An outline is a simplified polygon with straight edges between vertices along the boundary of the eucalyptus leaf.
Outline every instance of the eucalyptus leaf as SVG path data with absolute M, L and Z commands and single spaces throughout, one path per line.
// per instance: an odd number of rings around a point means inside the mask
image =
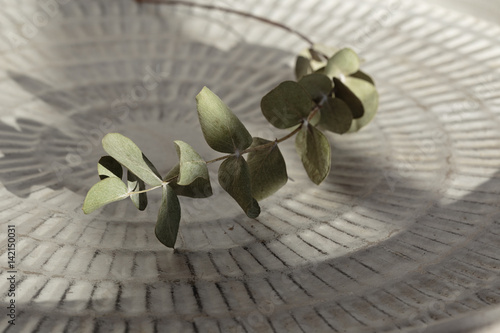
M 198 178 L 189 185 L 183 186 L 178 185 L 174 183 L 171 185 L 177 195 L 182 196 L 193 198 L 205 198 L 209 197 L 213 195 L 212 188 L 209 180 L 206 180 L 202 178 Z
M 277 142 L 266 149 L 262 149 L 249 152 L 247 159 L 250 174 L 252 195 L 255 199 L 259 201 L 273 194 L 286 184 L 288 178 L 285 161 L 278 147 Z M 255 138 L 251 147 L 262 146 L 273 142 L 260 138 Z
M 315 43 L 312 48 L 313 49 L 317 52 L 322 54 L 329 58 L 339 51 L 339 49 L 338 48 L 323 44 Z M 309 49 L 311 48 L 307 49 L 308 53 L 310 53 Z
M 177 196 L 172 188 L 168 185 L 163 185 L 163 190 L 161 204 L 155 229 L 155 234 L 157 238 L 161 243 L 170 248 L 174 247 L 177 237 L 181 215 L 181 207 Z
M 332 80 L 325 75 L 317 73 L 315 73 L 302 77 L 298 82 L 309 94 L 312 100 L 313 100 L 317 103 L 320 103 L 327 96 L 331 95 L 332 91 Z
M 358 71 L 360 66 L 360 61 L 358 56 L 352 49 L 348 48 L 344 48 L 339 51 L 332 56 L 328 61 L 324 72 L 327 76 L 331 78 L 335 77 L 339 78 L 343 76 L 347 76 L 354 73 Z
M 309 50 L 309 54 L 311 55 L 311 59 L 315 60 L 316 61 L 324 61 L 326 56 L 322 56 L 324 55 L 319 51 L 315 49 L 312 47 L 310 47 Z
M 101 180 L 110 177 L 122 178 L 123 174 L 123 169 L 121 165 L 115 159 L 110 156 L 102 156 L 98 162 L 98 168 L 97 166 L 99 176 Z
M 304 128 L 297 134 L 295 143 L 297 151 L 301 159 L 306 172 L 311 180 L 318 185 L 324 180 L 329 173 L 331 165 L 331 149 L 328 141 L 324 134 L 313 126 L 309 125 Z
M 127 170 L 127 186 L 129 192 L 135 192 L 142 191 L 146 189 L 145 183 L 135 175 L 129 170 Z M 147 207 L 148 201 L 146 192 L 141 193 L 133 193 L 129 195 L 136 208 L 142 211 Z
M 167 174 L 164 178 L 164 180 L 165 182 L 177 181 L 180 171 L 180 165 L 178 162 Z
M 83 208 L 84 213 L 88 214 L 105 205 L 117 201 L 122 200 L 128 197 L 128 191 L 127 187 L 122 180 L 116 177 L 109 177 L 100 181 L 90 188 L 88 192 L 84 201 Z
M 328 97 L 326 101 L 323 105 L 320 110 L 321 116 L 320 120 L 319 125 L 325 129 L 338 134 L 342 134 L 348 132 L 351 127 L 353 121 L 353 117 L 348 105 L 340 99 L 336 98 Z
M 242 123 L 223 101 L 205 86 L 196 97 L 198 114 L 203 134 L 207 143 L 214 150 L 225 153 L 233 153 L 238 150 L 241 151 L 249 147 L 252 142 L 252 137 Z
M 201 177 L 195 179 L 191 184 L 182 186 L 177 184 L 177 178 L 180 172 L 180 166 L 178 163 L 173 169 L 169 171 L 164 180 L 174 179 L 168 183 L 174 190 L 176 194 L 180 196 L 184 196 L 194 198 L 205 198 L 209 197 L 213 194 L 210 179 L 206 179 Z
M 321 74 L 325 75 L 325 69 L 326 67 L 324 66 L 320 66 L 322 67 L 318 67 L 314 72 L 316 74 Z
M 377 91 L 374 86 L 365 81 L 362 82 L 366 82 L 366 88 L 364 91 L 364 95 L 363 104 L 365 107 L 365 112 L 362 117 L 358 119 L 354 119 L 348 132 L 356 132 L 367 125 L 373 118 L 377 112 L 378 106 L 378 95 Z
M 299 55 L 305 58 L 310 60 L 310 66 L 313 72 L 316 72 L 320 68 L 325 67 L 326 63 L 327 63 L 327 59 L 334 55 L 339 49 L 325 45 L 321 44 L 314 44 L 312 48 L 306 48 L 301 51 Z
M 102 140 L 104 150 L 121 164 L 124 166 L 146 183 L 152 186 L 156 186 L 161 185 L 162 182 L 161 177 L 156 169 L 133 141 L 119 133 L 109 133 Z
M 209 181 L 209 175 L 207 165 L 203 158 L 189 145 L 182 141 L 174 141 L 176 146 L 176 150 L 179 157 L 179 168 L 180 166 L 179 175 L 177 180 L 177 184 L 182 185 L 188 185 L 194 182 L 198 178 L 202 178 Z
M 172 170 L 171 169 L 165 178 L 165 180 L 175 178 L 168 184 L 173 188 L 175 192 L 178 196 L 184 196 L 194 198 L 205 198 L 209 197 L 213 194 L 210 181 L 209 179 L 199 178 L 195 179 L 191 184 L 183 186 L 177 184 L 177 178 L 181 169 L 178 163 Z
M 296 78 L 299 79 L 306 75 L 310 74 L 312 71 L 311 65 L 309 59 L 303 56 L 299 55 L 296 60 L 295 71 Z
M 351 111 L 353 119 L 361 118 L 365 112 L 363 104 L 361 100 L 354 93 L 354 92 L 349 89 L 344 82 L 336 78 L 333 78 L 334 85 L 335 89 L 335 97 L 340 99 L 346 103 Z M 348 80 L 346 78 L 344 81 Z M 356 79 L 360 81 L 362 80 Z
M 357 131 L 368 124 L 374 117 L 377 111 L 379 102 L 379 98 L 378 93 L 374 85 L 364 80 L 352 77 L 348 77 L 345 81 L 345 86 L 354 93 L 356 97 L 360 100 L 363 106 L 364 112 L 362 117 L 354 119 L 349 132 L 353 132 Z
M 356 78 L 361 79 L 370 83 L 373 85 L 375 85 L 373 78 L 364 72 L 360 70 L 357 71 L 349 76 Z
M 280 84 L 263 97 L 261 101 L 261 106 L 262 112 L 268 121 L 274 126 L 281 129 L 286 129 L 298 124 L 302 119 L 307 118 L 311 110 L 313 104 L 311 98 L 305 89 L 299 84 L 293 81 L 285 81 Z
M 231 195 L 244 211 L 249 218 L 256 218 L 260 213 L 260 208 L 258 203 L 252 195 L 250 175 L 248 164 L 243 157 L 231 156 L 222 162 L 219 168 L 218 177 L 220 185 L 225 191 Z
M 356 96 L 360 100 L 363 105 L 365 112 L 372 112 L 378 108 L 378 94 L 374 85 L 368 82 L 357 78 L 350 77 L 346 78 L 344 83 Z
M 308 51 L 312 59 L 316 61 L 320 62 L 324 60 L 322 55 L 320 51 L 317 50 L 312 47 L 313 48 L 309 48 Z

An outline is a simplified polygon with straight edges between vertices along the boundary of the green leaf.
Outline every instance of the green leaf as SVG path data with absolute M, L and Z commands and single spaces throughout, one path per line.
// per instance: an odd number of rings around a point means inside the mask
M 288 178 L 285 161 L 281 153 L 277 144 L 273 144 L 269 148 L 248 152 L 247 162 L 250 174 L 252 195 L 255 199 L 259 201 L 273 194 L 286 184 Z M 255 138 L 251 147 L 262 146 L 273 142 L 260 138 Z
M 288 128 L 298 124 L 303 118 L 307 118 L 311 110 L 312 106 L 311 98 L 305 89 L 299 84 L 293 81 L 285 81 L 280 84 L 263 97 L 261 101 L 261 108 L 264 115 L 269 122 L 274 126 L 281 129 Z
M 313 71 L 312 70 L 309 59 L 303 56 L 299 55 L 296 60 L 295 71 L 296 78 L 299 79 L 306 75 L 311 73 Z
M 146 189 L 145 183 L 135 175 L 129 170 L 127 170 L 127 184 L 129 192 L 133 192 L 142 191 Z M 148 202 L 147 197 L 147 192 L 137 194 L 137 193 L 130 194 L 130 197 L 136 208 L 143 212 L 147 206 Z
M 321 53 L 321 52 L 317 50 L 313 47 L 312 47 L 308 49 L 309 55 L 310 53 L 311 59 L 312 59 L 316 61 L 320 62 L 324 60 L 324 58 Z
M 371 76 L 370 76 L 364 72 L 360 70 L 357 71 L 349 76 L 356 78 L 361 79 L 370 83 L 373 85 L 375 85 L 375 83 Z
M 113 158 L 110 156 L 102 156 L 99 161 L 98 164 L 98 168 L 97 166 L 99 176 L 101 180 L 110 177 L 116 177 L 121 179 L 123 175 L 123 169 L 121 165 Z
M 345 83 L 340 80 L 336 78 L 333 78 L 335 89 L 335 97 L 340 99 L 346 103 L 351 111 L 353 119 L 361 118 L 365 112 L 363 104 L 359 98 L 347 87 Z M 344 81 L 348 80 L 346 78 Z M 356 79 L 360 81 L 362 80 Z
M 167 174 L 164 178 L 164 181 L 172 181 L 172 179 L 174 179 L 178 177 L 180 172 L 180 165 L 178 162 Z M 171 186 L 171 183 L 170 184 Z
M 174 190 L 177 195 L 185 196 L 193 198 L 205 198 L 212 195 L 212 190 L 207 166 L 205 162 L 198 153 L 197 153 L 187 144 L 181 141 L 175 141 L 177 151 L 180 161 L 167 175 L 164 179 L 167 180 L 173 179 L 169 184 Z
M 203 134 L 208 145 L 213 149 L 219 152 L 228 153 L 233 153 L 238 150 L 242 151 L 250 146 L 252 142 L 252 137 L 242 123 L 223 101 L 205 86 L 196 97 L 198 114 Z
M 312 100 L 318 103 L 327 96 L 331 95 L 332 89 L 332 80 L 325 75 L 317 73 L 315 73 L 302 77 L 298 82 L 309 94 Z
M 132 140 L 118 133 L 109 133 L 102 140 L 104 150 L 121 164 L 124 166 L 146 183 L 152 186 L 156 186 L 161 185 L 162 182 L 161 177 L 156 169 L 152 164 Z
M 188 185 L 195 181 L 198 178 L 202 178 L 209 181 L 209 175 L 207 166 L 204 160 L 191 146 L 186 143 L 182 141 L 175 141 L 177 154 L 178 154 L 180 162 L 179 161 L 180 171 L 179 176 L 176 184 L 183 185 Z
M 320 53 L 326 56 L 326 57 L 330 57 L 332 56 L 340 50 L 338 48 L 327 45 L 321 44 L 315 43 L 312 48 L 316 53 Z M 307 49 L 307 52 L 310 53 L 310 49 L 311 48 Z M 324 60 L 323 57 L 320 57 L 322 61 Z
M 84 201 L 83 208 L 84 213 L 88 214 L 103 206 L 112 202 L 118 201 L 124 199 L 128 197 L 128 191 L 127 187 L 120 178 L 113 177 L 109 177 L 100 181 L 90 188 L 88 192 Z
M 325 66 L 323 66 L 318 68 L 313 72 L 316 74 L 320 74 L 325 75 Z
M 320 68 L 325 67 L 326 63 L 327 63 L 327 59 L 334 55 L 339 50 L 336 48 L 332 48 L 332 47 L 320 44 L 314 44 L 312 48 L 307 48 L 302 50 L 299 55 L 305 58 L 310 60 L 310 65 L 313 72 L 316 72 Z
M 180 196 L 184 196 L 194 198 L 205 198 L 209 197 L 213 194 L 211 186 L 210 179 L 205 179 L 200 177 L 195 179 L 191 184 L 183 186 L 177 184 L 177 178 L 180 172 L 180 165 L 178 164 L 173 168 L 169 172 L 165 178 L 167 180 L 174 178 L 176 178 L 168 183 L 174 190 L 176 194 Z
M 363 106 L 364 111 L 363 116 L 357 119 L 354 119 L 349 132 L 353 132 L 357 131 L 368 124 L 374 117 L 377 111 L 379 102 L 379 98 L 378 93 L 375 86 L 364 80 L 352 77 L 348 77 L 345 81 L 346 87 L 359 99 Z
M 245 212 L 248 217 L 255 218 L 260 214 L 260 208 L 257 201 L 252 196 L 250 176 L 249 168 L 247 163 L 243 157 L 231 156 L 222 162 L 219 168 L 218 178 L 221 186 L 226 192 L 230 194 Z
M 349 77 L 345 79 L 345 84 L 356 96 L 360 100 L 363 105 L 365 112 L 372 112 L 378 108 L 378 94 L 374 85 L 366 81 L 356 78 Z
M 374 85 L 369 82 L 369 80 L 364 79 L 368 76 L 361 72 L 363 79 L 354 77 L 347 77 L 342 81 L 336 78 L 333 79 L 335 87 L 335 96 L 343 100 L 350 107 L 354 120 L 351 127 L 350 132 L 353 132 L 358 130 L 370 122 L 373 118 L 378 108 L 378 103 L 379 99 L 377 91 Z
M 348 48 L 344 48 L 333 55 L 328 61 L 325 70 L 326 75 L 331 78 L 335 77 L 340 78 L 343 76 L 345 77 L 358 71 L 360 66 L 360 61 L 357 55 L 352 49 Z
M 304 128 L 297 134 L 295 143 L 297 151 L 301 159 L 306 172 L 311 180 L 318 185 L 324 180 L 329 173 L 331 164 L 331 151 L 329 143 L 326 137 L 319 130 L 309 124 L 308 126 Z
M 362 100 L 365 110 L 365 112 L 362 117 L 358 119 L 354 119 L 348 132 L 356 132 L 367 125 L 373 118 L 377 112 L 378 106 L 378 95 L 377 91 L 374 86 L 365 81 L 361 81 L 366 83 L 366 88 L 363 93 L 364 96 Z M 352 80 L 356 80 L 353 77 Z
M 178 232 L 181 215 L 181 207 L 177 196 L 169 185 L 164 185 L 163 190 L 161 204 L 155 229 L 155 234 L 157 238 L 161 243 L 170 248 L 173 248 L 175 244 Z
M 328 97 L 326 101 L 322 106 L 320 110 L 321 116 L 319 124 L 321 126 L 327 130 L 338 134 L 342 134 L 348 132 L 351 126 L 353 119 L 352 113 L 347 104 L 340 99 L 336 98 Z

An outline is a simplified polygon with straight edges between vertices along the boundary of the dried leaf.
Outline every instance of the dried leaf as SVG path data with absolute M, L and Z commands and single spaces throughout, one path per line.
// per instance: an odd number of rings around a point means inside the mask
M 297 125 L 300 121 L 308 116 L 311 110 L 313 104 L 311 98 L 305 89 L 299 84 L 293 81 L 285 81 L 272 90 L 262 98 L 261 103 L 262 112 L 268 121 L 274 126 L 281 129 L 285 129 Z
M 340 99 L 336 98 L 328 97 L 326 101 L 323 105 L 320 110 L 321 116 L 320 120 L 319 125 L 325 129 L 338 134 L 342 134 L 348 132 L 351 126 L 353 119 L 352 113 L 347 104 Z
M 161 185 L 162 182 L 161 177 L 156 169 L 132 140 L 118 133 L 109 133 L 102 140 L 104 150 L 116 160 L 141 179 L 146 183 L 152 186 L 156 186 Z
M 252 151 L 248 154 L 247 161 L 250 173 L 252 196 L 259 201 L 273 194 L 286 184 L 288 178 L 285 161 L 276 143 L 268 148 L 254 151 Z M 271 143 L 272 142 L 261 138 L 255 138 L 251 147 L 260 146 Z
M 98 163 L 98 168 L 97 166 L 99 176 L 101 180 L 110 177 L 116 177 L 121 179 L 123 175 L 123 169 L 121 165 L 115 159 L 110 156 L 104 156 L 102 157 L 101 157 Z
M 332 80 L 325 75 L 317 73 L 315 73 L 305 76 L 297 82 L 309 93 L 312 100 L 313 100 L 317 103 L 319 103 L 326 97 L 331 95 L 332 91 Z
M 127 186 L 129 192 L 135 192 L 142 191 L 146 189 L 145 183 L 135 175 L 129 170 L 127 170 Z M 146 209 L 148 203 L 147 196 L 147 192 L 141 193 L 133 193 L 129 195 L 136 208 L 142 211 Z
M 332 56 L 328 61 L 324 72 L 327 76 L 331 78 L 335 77 L 340 78 L 343 76 L 345 77 L 358 71 L 360 66 L 360 61 L 358 56 L 352 49 L 348 48 L 344 48 L 339 51 Z
M 202 130 L 206 141 L 211 148 L 217 151 L 225 153 L 233 153 L 238 150 L 241 151 L 249 147 L 252 142 L 252 137 L 238 118 L 220 98 L 205 86 L 196 97 L 198 114 Z
M 155 234 L 157 238 L 161 243 L 170 248 L 174 247 L 177 237 L 181 215 L 181 207 L 177 196 L 172 188 L 168 185 L 164 185 L 163 188 L 162 199 L 157 221 L 155 228 Z
M 331 164 L 331 151 L 329 143 L 326 136 L 313 126 L 309 125 L 304 128 L 297 134 L 295 143 L 297 151 L 301 159 L 306 172 L 311 180 L 318 185 L 324 180 L 329 173 Z
M 231 195 L 244 211 L 249 218 L 256 218 L 260 213 L 260 208 L 257 202 L 252 195 L 250 176 L 249 168 L 247 163 L 243 157 L 232 156 L 223 161 L 219 168 L 218 178 L 221 186 L 225 191 Z
M 310 74 L 312 71 L 311 65 L 310 64 L 310 60 L 307 58 L 299 55 L 296 60 L 295 71 L 296 78 L 299 79 L 306 75 Z
M 361 118 L 365 112 L 364 107 L 362 102 L 354 93 L 354 92 L 349 89 L 344 82 L 336 78 L 333 78 L 335 89 L 335 97 L 340 99 L 346 103 L 351 111 L 353 119 Z M 355 79 L 358 80 L 360 79 Z
M 84 201 L 83 208 L 84 213 L 88 214 L 105 205 L 117 201 L 122 200 L 128 197 L 128 190 L 126 186 L 121 179 L 114 177 L 109 177 L 100 181 L 90 188 L 88 192 Z
M 191 146 L 186 143 L 182 141 L 175 141 L 177 153 L 179 157 L 179 168 L 180 166 L 178 181 L 177 179 L 177 184 L 182 185 L 188 185 L 195 181 L 198 178 L 202 178 L 209 181 L 209 175 L 207 166 L 204 160 Z

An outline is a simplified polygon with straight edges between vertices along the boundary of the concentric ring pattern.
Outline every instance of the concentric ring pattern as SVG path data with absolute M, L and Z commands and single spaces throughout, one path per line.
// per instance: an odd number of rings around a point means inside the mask
M 159 245 L 153 233 L 159 198 L 152 194 L 148 211 L 140 213 L 128 202 L 116 203 L 86 217 L 80 210 L 85 193 L 96 180 L 96 160 L 104 154 L 99 141 L 106 132 L 120 132 L 133 139 L 164 174 L 176 161 L 172 140 L 187 141 L 207 159 L 217 157 L 203 141 L 196 114 L 194 96 L 206 84 L 231 106 L 253 135 L 271 139 L 282 134 L 267 125 L 259 110 L 260 98 L 280 81 L 292 78 L 293 55 L 307 45 L 293 35 L 268 25 L 214 11 L 170 6 L 138 5 L 130 1 L 106 0 L 2 3 L 0 51 L 0 159 L 1 273 L 2 309 L 7 303 L 7 225 L 16 225 L 16 326 L 8 325 L 3 313 L 0 330 L 12 332 L 351 332 L 420 330 L 450 319 L 492 309 L 500 303 L 500 28 L 469 17 L 403 1 L 294 1 L 286 4 L 266 0 L 210 2 L 267 17 L 294 27 L 320 43 L 352 47 L 364 57 L 364 69 L 375 77 L 381 97 L 380 111 L 372 125 L 353 135 L 331 136 L 333 162 L 330 176 L 319 188 L 308 181 L 291 143 L 283 143 L 290 179 L 286 187 L 262 203 L 263 214 L 256 220 L 248 219 L 218 186 L 212 198 L 198 201 L 184 199 L 179 242 L 175 253 Z M 216 184 L 216 168 L 211 170 Z

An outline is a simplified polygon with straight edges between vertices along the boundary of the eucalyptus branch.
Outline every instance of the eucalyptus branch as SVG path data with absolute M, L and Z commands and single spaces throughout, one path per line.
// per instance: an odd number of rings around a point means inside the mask
M 302 128 L 303 127 L 303 123 L 300 124 L 300 125 L 291 132 L 282 138 L 276 139 L 265 144 L 260 145 L 248 148 L 241 152 L 240 155 L 244 155 L 249 153 L 251 152 L 255 152 L 261 150 L 265 150 L 285 141 L 291 138 L 297 134 Z M 206 164 L 210 164 L 216 162 L 224 160 L 232 156 L 234 156 L 234 154 L 230 154 L 232 155 L 228 155 L 222 156 L 218 158 L 207 161 L 206 160 Z M 312 112 L 315 112 L 313 111 L 317 108 L 314 108 Z
M 307 122 L 310 122 L 316 115 L 318 111 L 319 113 L 319 111 L 321 107 L 320 105 L 316 105 L 307 118 Z
M 207 4 L 202 4 L 194 2 L 179 0 L 164 0 L 166 1 L 158 0 L 135 0 L 136 2 L 141 3 L 159 4 L 166 5 L 176 5 L 201 8 L 209 10 L 214 10 L 228 13 L 238 15 L 244 17 L 253 19 L 267 24 L 280 28 L 297 36 L 306 42 L 312 47 L 314 44 L 314 42 L 306 36 L 298 31 L 281 23 L 274 21 L 270 20 L 270 19 L 246 12 L 230 8 Z
M 224 160 L 234 155 L 232 154 L 230 155 L 226 155 L 207 161 L 205 161 L 206 164 L 210 164 L 220 161 Z
M 162 188 L 162 197 L 155 230 L 156 238 L 167 247 L 174 248 L 181 218 L 181 209 L 178 197 L 205 198 L 213 194 L 207 165 L 222 161 L 218 170 L 218 183 L 237 203 L 249 218 L 256 218 L 260 213 L 259 201 L 277 192 L 288 180 L 286 164 L 279 148 L 279 144 L 294 137 L 296 150 L 311 181 L 318 185 L 323 182 L 330 172 L 331 160 L 331 148 L 324 131 L 340 134 L 355 132 L 367 125 L 374 116 L 378 107 L 378 96 L 373 80 L 359 69 L 360 61 L 355 52 L 346 48 L 327 56 L 313 49 L 311 40 L 295 30 L 265 18 L 233 9 L 184 1 L 136 0 L 138 2 L 189 6 L 221 11 L 250 18 L 279 27 L 297 35 L 311 45 L 309 51 L 298 56 L 295 71 L 298 81 L 283 81 L 262 98 L 260 107 L 265 118 L 278 129 L 294 129 L 283 137 L 270 140 L 252 136 L 240 120 L 222 100 L 205 86 L 196 97 L 198 117 L 203 135 L 207 144 L 214 150 L 225 155 L 206 161 L 188 144 L 182 141 L 174 141 L 179 161 L 163 178 L 152 163 L 132 140 L 118 133 L 108 133 L 102 140 L 104 150 L 110 155 L 101 157 L 97 167 L 100 181 L 89 189 L 83 205 L 83 212 L 88 214 L 105 205 L 129 197 L 140 211 L 147 207 L 147 193 Z M 122 180 L 126 169 L 126 183 Z

